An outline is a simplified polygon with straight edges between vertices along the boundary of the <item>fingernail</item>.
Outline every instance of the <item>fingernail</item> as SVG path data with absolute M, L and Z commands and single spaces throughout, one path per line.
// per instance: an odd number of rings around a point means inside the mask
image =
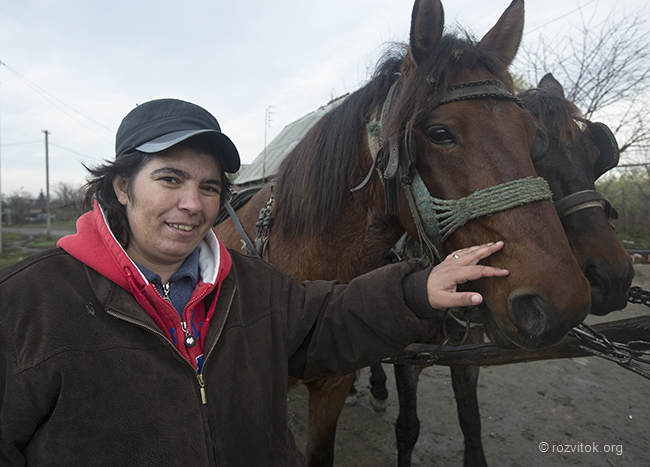
M 494 242 L 491 242 L 487 243 L 487 246 L 491 246 L 494 245 Z
M 498 244 L 503 244 L 503 241 L 499 240 L 501 241 L 495 242 Z
M 477 304 L 481 303 L 482 299 L 481 295 L 477 294 L 473 295 L 472 294 L 471 300 L 473 304 Z

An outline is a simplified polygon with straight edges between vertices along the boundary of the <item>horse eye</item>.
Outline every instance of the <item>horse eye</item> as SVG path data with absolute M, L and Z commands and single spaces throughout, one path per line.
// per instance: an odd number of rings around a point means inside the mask
M 429 128 L 427 133 L 428 137 L 433 143 L 438 144 L 447 144 L 454 143 L 455 139 L 449 131 L 444 128 L 438 127 L 433 128 Z

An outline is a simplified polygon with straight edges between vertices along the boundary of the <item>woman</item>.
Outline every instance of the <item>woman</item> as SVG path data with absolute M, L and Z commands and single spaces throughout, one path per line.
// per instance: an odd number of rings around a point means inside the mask
M 456 292 L 456 285 L 483 277 L 506 276 L 509 271 L 478 265 L 478 261 L 503 248 L 501 242 L 460 250 L 433 269 L 420 270 L 414 261 L 383 267 L 344 285 L 334 282 L 297 283 L 266 262 L 225 249 L 211 228 L 230 187 L 225 172 L 237 172 L 240 162 L 236 148 L 210 113 L 194 104 L 174 99 L 160 99 L 138 106 L 125 117 L 116 135 L 116 160 L 91 171 L 92 177 L 86 187 L 86 201 L 93 209 L 79 218 L 75 235 L 61 238 L 56 249 L 34 256 L 0 271 L 0 375 L 0 465 L 148 465 L 297 466 L 306 464 L 287 425 L 286 386 L 288 376 L 304 379 L 335 373 L 346 374 L 397 352 L 432 330 L 440 320 L 439 309 L 478 304 L 483 298 L 475 292 Z

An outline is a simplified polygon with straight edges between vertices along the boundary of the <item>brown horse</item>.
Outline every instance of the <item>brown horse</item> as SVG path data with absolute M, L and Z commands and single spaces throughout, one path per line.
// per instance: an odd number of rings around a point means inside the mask
M 507 70 L 519 46 L 523 28 L 523 0 L 514 0 L 495 25 L 479 42 L 443 33 L 443 10 L 439 0 L 416 0 L 413 10 L 408 51 L 384 60 L 370 82 L 321 119 L 286 158 L 274 182 L 261 190 L 237 213 L 246 231 L 253 238 L 260 211 L 268 205 L 272 194 L 274 223 L 267 249 L 269 261 L 298 280 L 333 279 L 346 282 L 381 265 L 388 252 L 405 231 L 426 243 L 432 255 L 502 238 L 506 247 L 484 263 L 509 269 L 509 277 L 498 280 L 484 279 L 471 285 L 485 297 L 481 317 L 493 341 L 504 347 L 538 348 L 555 343 L 586 316 L 590 303 L 588 284 L 573 256 L 550 198 L 548 187 L 539 183 L 529 153 L 538 133 L 534 118 L 520 106 L 512 94 L 512 80 Z M 345 376 L 305 382 L 310 391 L 310 430 L 307 453 L 312 465 L 332 465 L 336 423 L 353 377 Z M 240 247 L 240 236 L 230 220 L 215 227 L 220 238 L 230 247 Z M 448 219 L 445 208 L 456 213 Z
M 540 82 L 537 88 L 524 92 L 519 96 L 525 108 L 530 111 L 549 138 L 549 147 L 544 157 L 535 159 L 536 172 L 548 181 L 553 191 L 553 198 L 574 255 L 591 286 L 592 313 L 601 315 L 624 308 L 627 303 L 627 293 L 631 285 L 634 273 L 630 256 L 616 236 L 610 222 L 615 212 L 605 197 L 595 190 L 595 180 L 618 163 L 618 147 L 612 133 L 605 125 L 586 121 L 577 107 L 564 97 L 563 87 L 549 73 Z M 451 366 L 452 382 L 461 429 L 464 435 L 465 449 L 464 463 L 466 467 L 487 465 L 481 440 L 481 429 L 477 390 L 479 367 Z M 419 427 L 416 410 L 416 395 L 419 375 L 424 367 L 417 365 L 395 365 L 400 410 L 396 426 L 399 467 L 411 466 L 410 459 L 418 437 Z M 385 382 L 380 365 L 373 365 L 373 379 Z M 482 342 L 483 336 L 479 328 L 472 338 L 477 342 Z M 386 390 L 381 386 L 373 388 L 375 394 Z
M 617 140 L 606 125 L 585 120 L 580 111 L 574 104 L 565 98 L 562 86 L 551 74 L 547 74 L 540 82 L 537 89 L 526 91 L 519 96 L 523 104 L 535 117 L 540 127 L 548 135 L 550 146 L 547 155 L 535 163 L 536 172 L 547 180 L 553 192 L 553 199 L 573 252 L 590 284 L 592 303 L 590 314 L 604 315 L 627 306 L 627 294 L 633 279 L 634 271 L 630 257 L 614 232 L 610 221 L 616 214 L 605 197 L 595 190 L 595 181 L 608 170 L 617 165 L 619 158 Z

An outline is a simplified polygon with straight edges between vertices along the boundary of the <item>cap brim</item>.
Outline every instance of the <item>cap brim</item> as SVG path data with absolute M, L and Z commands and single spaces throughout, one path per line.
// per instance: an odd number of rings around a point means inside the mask
M 240 158 L 237 150 L 234 144 L 227 136 L 220 132 L 210 129 L 203 129 L 201 130 L 182 130 L 166 134 L 145 143 L 135 148 L 137 150 L 146 153 L 155 153 L 163 151 L 191 138 L 198 135 L 205 134 L 212 138 L 215 144 L 216 154 L 220 161 L 224 171 L 230 173 L 234 173 L 238 171 L 240 167 Z

